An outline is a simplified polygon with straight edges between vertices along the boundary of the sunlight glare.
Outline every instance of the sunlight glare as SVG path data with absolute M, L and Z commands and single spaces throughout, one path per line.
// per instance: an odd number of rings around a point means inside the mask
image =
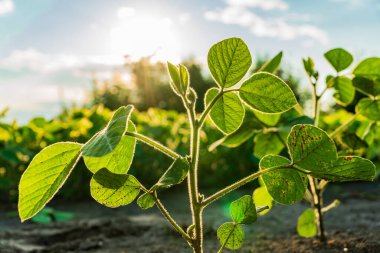
M 168 18 L 139 13 L 131 9 L 124 9 L 118 11 L 119 22 L 111 29 L 110 33 L 109 52 L 113 55 L 123 56 L 125 55 L 129 56 L 132 60 L 137 60 L 143 57 L 153 55 L 152 60 L 155 61 L 178 61 L 180 49 L 178 39 L 174 31 L 172 19 Z

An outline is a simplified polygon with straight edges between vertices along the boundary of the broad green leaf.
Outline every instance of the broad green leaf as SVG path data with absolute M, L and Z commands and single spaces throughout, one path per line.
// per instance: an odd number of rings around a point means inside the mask
M 253 193 L 253 200 L 254 202 L 258 207 L 263 206 L 268 206 L 268 209 L 265 210 L 259 213 L 259 215 L 264 215 L 268 212 L 269 212 L 273 205 L 273 199 L 265 186 L 260 186 L 260 187 L 255 189 Z
M 265 63 L 258 71 L 259 72 L 265 72 L 274 73 L 278 68 L 281 62 L 282 58 L 283 52 L 281 51 L 274 57 L 270 60 Z
M 230 212 L 231 216 L 235 223 L 242 224 L 249 224 L 254 223 L 257 219 L 257 217 L 256 208 L 251 196 L 247 195 L 245 195 L 237 200 L 232 202 L 230 206 Z
M 116 147 L 119 143 L 123 136 L 127 128 L 128 120 L 133 109 L 133 105 L 131 105 L 121 107 L 117 110 L 115 112 L 111 119 L 105 128 L 92 137 L 82 148 L 82 152 L 84 156 L 91 157 L 100 157 L 112 152 Z
M 369 160 L 364 158 L 353 156 L 341 156 L 329 167 L 325 168 L 322 170 L 313 172 L 312 175 L 316 177 L 331 181 L 336 181 L 340 182 L 347 181 L 373 181 L 375 177 L 376 172 L 376 168 L 374 164 Z
M 339 72 L 347 68 L 352 64 L 353 60 L 353 56 L 347 51 L 341 48 L 337 48 L 330 50 L 324 54 L 324 55 L 327 60 L 334 68 L 337 72 Z
M 380 99 L 375 99 L 375 100 L 368 98 L 362 98 L 358 103 L 356 106 L 356 112 L 361 114 L 367 118 L 371 120 L 378 121 L 380 121 Z
M 353 74 L 356 76 L 358 76 L 366 78 L 373 80 L 378 79 L 380 79 L 380 58 L 376 57 L 371 57 L 373 58 L 368 58 L 359 63 L 357 67 L 354 69 Z
M 281 115 L 280 113 L 278 114 L 271 113 L 271 114 L 259 112 L 260 111 L 253 111 L 254 115 L 263 123 L 268 126 L 275 126 L 278 122 L 280 119 Z
M 301 167 L 306 170 L 313 171 L 321 171 L 325 168 L 330 166 L 337 158 L 337 152 L 335 144 L 333 140 L 328 136 L 326 132 L 314 126 L 310 125 L 295 125 L 291 130 L 288 137 L 288 146 L 290 155 L 293 163 Z
M 137 203 L 142 209 L 148 209 L 154 206 L 155 202 L 155 201 L 152 195 L 148 193 L 144 193 L 138 198 Z
M 181 183 L 186 177 L 190 168 L 189 162 L 188 162 L 186 158 L 182 157 L 180 157 L 175 160 L 165 173 L 161 177 L 156 185 L 160 187 L 164 187 L 167 188 L 173 185 Z
M 365 94 L 370 95 L 376 96 L 380 95 L 380 78 L 378 79 L 373 80 L 358 76 L 352 80 L 352 82 L 354 87 L 359 91 Z
M 294 94 L 290 88 L 284 81 L 277 77 L 271 74 L 263 72 L 265 73 L 258 73 L 254 74 L 248 79 L 244 82 L 240 88 L 239 94 L 243 101 L 249 106 L 256 110 L 266 113 L 279 113 L 284 112 L 290 109 L 296 105 L 297 101 Z
M 217 83 L 221 88 L 227 88 L 232 86 L 238 83 L 244 76 L 246 74 L 252 63 L 251 55 L 247 46 L 244 41 L 239 38 L 231 38 L 222 41 L 212 46 L 208 53 L 208 65 L 211 73 L 213 77 Z
M 123 136 L 121 140 L 114 150 L 106 155 L 99 157 L 88 157 L 84 156 L 84 161 L 87 167 L 92 173 L 96 173 L 99 169 L 106 168 L 111 172 L 117 174 L 126 174 L 128 171 L 132 162 L 135 150 L 136 140 L 134 137 L 128 136 Z M 128 132 L 136 132 L 136 129 L 133 123 L 129 120 L 128 127 Z
M 226 134 L 232 133 L 238 129 L 242 123 L 244 118 L 245 111 L 243 106 L 238 95 L 233 92 L 229 92 L 223 94 L 216 102 L 212 108 L 209 114 L 210 117 L 219 130 Z M 217 88 L 212 88 L 207 91 L 205 97 L 205 101 L 208 106 L 212 99 L 216 97 L 219 92 Z
M 316 218 L 315 213 L 313 209 L 307 209 L 299 216 L 297 226 L 297 231 L 300 236 L 308 238 L 310 237 L 314 237 L 317 233 L 317 228 L 315 222 Z
M 121 206 L 126 205 L 132 202 L 138 195 L 140 191 L 140 184 L 135 177 L 131 175 L 121 174 L 114 174 L 104 168 L 94 174 L 90 182 L 91 196 L 99 203 L 111 208 L 115 208 Z
M 241 247 L 244 241 L 245 237 L 244 232 L 241 225 L 239 224 L 235 224 L 232 222 L 226 222 L 219 227 L 217 231 L 217 237 L 222 246 L 229 249 L 235 250 Z
M 261 158 L 267 155 L 272 154 L 279 154 L 284 148 L 285 147 L 279 136 L 272 132 L 268 133 L 260 133 L 255 136 L 254 140 L 254 144 L 253 151 L 256 157 Z
M 181 93 L 181 80 L 180 73 L 177 67 L 173 64 L 169 62 L 167 62 L 168 71 L 170 78 L 170 85 L 174 92 L 178 95 L 182 94 Z
M 64 142 L 60 142 L 47 147 L 38 153 L 33 159 L 23 174 L 20 181 L 19 188 L 19 194 L 18 211 L 22 222 L 36 215 L 51 199 L 62 186 L 72 171 L 80 156 L 80 150 L 83 145 L 76 143 Z
M 301 174 L 293 169 L 285 167 L 292 163 L 286 158 L 281 156 L 275 155 L 267 155 L 261 159 L 259 166 L 262 170 L 284 165 L 284 168 L 280 168 L 269 172 L 262 175 L 261 178 L 263 182 L 269 193 L 275 201 L 282 204 L 289 205 L 293 204 L 303 199 L 306 189 L 307 185 L 305 177 L 301 176 Z
M 353 87 L 351 79 L 348 78 L 343 76 L 335 77 L 333 86 L 335 90 L 334 97 L 338 102 L 338 103 L 344 105 L 342 106 L 346 106 L 349 104 L 354 100 L 355 94 L 355 88 Z

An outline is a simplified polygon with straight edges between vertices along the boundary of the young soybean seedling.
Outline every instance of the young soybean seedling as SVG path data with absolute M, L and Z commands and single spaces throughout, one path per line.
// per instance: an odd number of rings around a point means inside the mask
M 298 105 L 294 95 L 287 84 L 279 78 L 267 72 L 255 73 L 240 85 L 238 84 L 246 74 L 252 63 L 251 56 L 246 44 L 240 38 L 230 38 L 213 45 L 208 54 L 208 63 L 210 71 L 216 83 L 216 87 L 209 89 L 205 97 L 205 109 L 199 116 L 195 112 L 196 92 L 191 86 L 188 72 L 185 66 L 168 63 L 168 70 L 171 80 L 170 84 L 175 94 L 180 97 L 186 110 L 191 131 L 191 141 L 187 155 L 181 155 L 144 135 L 138 133 L 130 117 L 133 110 L 133 105 L 124 106 L 116 110 L 106 127 L 95 135 L 85 144 L 62 142 L 48 146 L 36 155 L 22 176 L 19 187 L 19 214 L 22 221 L 29 219 L 38 213 L 55 194 L 69 176 L 79 159 L 83 158 L 88 168 L 93 174 L 90 184 L 91 194 L 96 201 L 106 206 L 113 208 L 129 204 L 141 194 L 137 202 L 144 210 L 156 205 L 171 225 L 187 242 L 195 253 L 203 253 L 203 210 L 218 199 L 261 176 L 266 189 L 275 201 L 286 204 L 293 204 L 304 197 L 307 186 L 307 174 L 316 178 L 340 181 L 345 180 L 372 180 L 374 176 L 374 166 L 368 159 L 346 159 L 337 156 L 334 142 L 320 129 L 311 125 L 295 124 L 290 131 L 287 141 L 287 145 L 291 159 L 276 155 L 265 155 L 260 162 L 260 170 L 206 197 L 198 190 L 198 170 L 200 134 L 208 115 L 220 131 L 230 136 L 243 127 L 247 107 L 257 113 L 282 113 Z M 254 223 L 258 213 L 269 207 L 256 207 L 251 195 L 246 195 L 233 202 L 230 207 L 232 222 L 226 222 L 219 227 L 216 235 L 221 244 L 220 253 L 225 248 L 235 250 L 241 247 L 245 237 L 242 226 Z M 132 175 L 128 173 L 133 158 L 136 141 L 149 145 L 173 159 L 173 163 L 155 184 L 149 188 L 144 186 Z M 189 194 L 192 223 L 186 231 L 181 228 L 164 206 L 158 197 L 159 192 L 187 179 L 187 189 Z
M 342 74 L 353 62 L 353 56 L 347 51 L 341 48 L 336 48 L 324 53 L 326 59 L 334 69 L 336 73 L 333 75 L 327 75 L 325 89 L 318 96 L 317 91 L 319 73 L 314 68 L 314 61 L 310 58 L 303 60 L 305 70 L 308 76 L 313 89 L 314 111 L 314 125 L 318 127 L 319 121 L 319 101 L 328 89 L 334 89 L 333 96 L 338 104 L 345 107 L 351 104 L 354 100 L 356 90 L 368 96 L 359 100 L 356 105 L 356 113 L 328 136 L 331 138 L 340 138 L 344 140 L 344 136 L 337 136 L 342 132 L 360 115 L 373 122 L 369 125 L 375 125 L 377 121 L 380 121 L 380 86 L 380 58 L 373 57 L 363 61 L 349 74 Z M 309 176 L 310 190 L 306 196 L 313 209 L 308 209 L 299 217 L 298 222 L 297 230 L 300 235 L 304 237 L 312 237 L 318 234 L 321 241 L 326 241 L 323 218 L 323 214 L 339 205 L 339 201 L 335 200 L 331 203 L 325 206 L 323 203 L 323 193 L 330 181 L 322 179 L 322 180 Z M 356 160 L 356 164 L 368 162 L 362 158 L 353 156 L 340 158 L 341 164 L 351 163 Z M 348 141 L 353 142 L 352 138 L 355 138 L 356 142 L 364 142 L 354 134 Z M 365 171 L 363 171 L 361 176 L 365 179 Z M 343 181 L 349 181 L 348 179 Z

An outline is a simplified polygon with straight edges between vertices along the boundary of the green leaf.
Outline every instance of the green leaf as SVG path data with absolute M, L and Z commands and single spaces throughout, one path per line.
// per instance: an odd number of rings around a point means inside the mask
M 170 85 L 174 92 L 178 95 L 182 94 L 181 93 L 181 80 L 180 73 L 177 67 L 173 64 L 169 62 L 167 62 L 167 66 L 169 75 L 171 80 L 170 81 Z
M 244 76 L 246 74 L 252 63 L 251 55 L 247 46 L 244 41 L 239 38 L 231 38 L 222 41 L 212 46 L 208 53 L 208 65 L 211 73 L 214 79 L 221 88 L 227 88 L 232 86 L 238 83 Z
M 336 78 L 335 77 L 333 86 L 335 90 L 334 97 L 338 102 L 340 104 L 344 106 L 346 106 L 351 103 L 354 99 L 355 95 L 355 88 L 353 87 L 352 82 L 349 78 L 342 76 Z
M 308 76 L 312 77 L 316 77 L 314 76 L 318 75 L 318 72 L 315 71 L 314 66 L 314 62 L 312 58 L 308 57 L 307 59 L 302 59 L 304 67 L 305 70 L 308 75 Z
M 356 76 L 358 76 L 373 80 L 378 79 L 380 79 L 380 58 L 376 57 L 371 57 L 373 58 L 368 58 L 359 63 L 357 67 L 354 69 L 353 74 Z
M 121 140 L 114 150 L 106 155 L 99 157 L 88 157 L 84 156 L 84 161 L 87 167 L 92 173 L 96 173 L 99 170 L 103 168 L 107 168 L 110 172 L 118 174 L 126 174 L 128 171 L 132 162 L 135 150 L 136 140 L 133 136 L 123 136 Z M 129 120 L 128 127 L 128 132 L 136 132 L 136 128 L 133 123 Z
M 367 118 L 371 120 L 378 121 L 380 120 L 380 100 L 376 99 L 375 100 L 368 98 L 362 98 L 358 103 L 356 106 L 356 112 L 361 114 Z
M 212 108 L 209 115 L 211 119 L 218 129 L 224 133 L 229 134 L 235 131 L 239 128 L 243 121 L 245 112 L 244 108 L 238 96 L 235 92 L 229 92 L 223 94 L 216 102 Z M 205 98 L 205 102 L 207 106 L 213 98 L 217 96 L 219 92 L 217 88 L 212 88 L 207 91 Z
M 314 126 L 308 125 L 297 125 L 292 128 L 288 138 L 288 143 L 290 155 L 294 164 L 303 169 L 310 171 L 312 176 L 331 181 L 349 181 L 366 180 L 370 181 L 374 179 L 375 173 L 375 167 L 372 162 L 364 158 L 348 156 L 349 157 L 337 157 L 336 147 L 332 139 L 322 130 Z
M 367 95 L 371 95 L 376 96 L 380 95 L 380 79 L 377 79 L 373 80 L 358 76 L 352 80 L 352 82 L 354 87 L 359 91 Z
M 155 202 L 154 198 L 153 197 L 150 193 L 144 193 L 138 198 L 137 203 L 142 209 L 148 209 L 154 206 Z
M 282 59 L 283 53 L 281 50 L 277 55 L 270 60 L 265 63 L 258 71 L 259 72 L 265 72 L 274 73 L 278 68 L 280 64 Z
M 190 76 L 188 70 L 184 65 L 180 64 L 179 65 L 179 70 L 180 78 L 181 90 L 184 95 L 187 91 L 189 86 L 190 80 Z
M 232 222 L 226 222 L 219 227 L 217 231 L 217 235 L 218 239 L 222 246 L 229 249 L 235 250 L 241 247 L 244 241 L 245 237 L 244 232 L 240 224 L 235 224 Z
M 247 195 L 245 195 L 237 200 L 232 202 L 230 206 L 230 212 L 231 216 L 235 223 L 242 224 L 250 224 L 254 223 L 257 219 L 257 217 L 256 208 L 251 196 Z
M 220 145 L 222 145 L 230 148 L 234 148 L 239 146 L 245 142 L 250 138 L 252 137 L 254 133 L 259 130 L 254 129 L 248 125 L 246 125 L 242 124 L 242 125 L 238 130 L 231 134 L 223 137 L 210 145 L 208 150 L 211 152 L 212 151 L 217 147 Z
M 341 48 L 338 48 L 327 51 L 324 55 L 327 60 L 334 68 L 337 72 L 339 72 L 347 68 L 352 64 L 353 60 L 353 56 L 347 51 Z
M 82 152 L 84 156 L 91 157 L 100 157 L 112 152 L 116 147 L 119 143 L 125 133 L 127 126 L 128 120 L 133 109 L 133 105 L 127 105 L 129 106 L 124 106 L 115 111 L 113 116 L 105 128 L 92 137 L 82 148 Z
M 327 88 L 329 88 L 333 87 L 335 81 L 335 77 L 332 75 L 327 75 L 326 78 L 326 82 L 325 80 Z
M 255 204 L 259 207 L 262 206 L 268 206 L 268 209 L 264 210 L 258 214 L 260 215 L 264 215 L 268 212 L 269 212 L 273 205 L 273 199 L 265 186 L 260 186 L 260 187 L 255 189 L 253 193 L 253 200 Z
M 186 177 L 190 168 L 189 162 L 188 162 L 186 158 L 182 157 L 180 157 L 175 160 L 165 173 L 161 177 L 156 185 L 159 187 L 163 187 L 167 188 L 173 185 L 181 183 Z
M 301 176 L 301 174 L 293 169 L 287 167 L 292 163 L 286 158 L 281 156 L 275 155 L 267 155 L 261 159 L 260 164 L 260 169 L 264 170 L 265 169 L 281 166 L 283 165 L 285 167 L 279 169 L 268 172 L 262 175 L 261 178 L 263 182 L 269 193 L 275 201 L 282 204 L 289 205 L 293 204 L 303 199 L 306 189 L 307 185 L 305 177 Z
M 360 181 L 358 180 L 367 181 L 373 181 L 375 177 L 376 172 L 376 168 L 374 164 L 369 160 L 364 158 L 353 156 L 340 156 L 331 166 L 318 171 L 315 171 L 311 174 L 316 177 L 331 181 L 336 181 L 340 182 L 349 181 Z
M 253 111 L 254 115 L 263 123 L 268 126 L 275 126 L 279 121 L 281 116 L 280 112 L 279 114 L 275 114 L 271 113 L 271 114 L 259 112 L 260 111 Z
M 266 113 L 279 113 L 284 112 L 290 109 L 296 105 L 297 101 L 294 94 L 290 88 L 284 81 L 277 77 L 271 74 L 267 73 L 258 73 L 253 75 L 245 81 L 240 88 L 239 94 L 243 101 L 249 106 L 256 110 Z
M 284 148 L 285 147 L 279 136 L 272 132 L 268 133 L 260 133 L 255 136 L 254 140 L 254 144 L 253 151 L 256 157 L 261 158 L 267 155 L 272 154 L 279 154 Z
M 23 174 L 20 181 L 19 188 L 19 194 L 18 211 L 22 222 L 36 215 L 51 199 L 62 186 L 72 171 L 80 156 L 80 152 L 81 144 L 66 142 L 60 142 L 47 147 L 38 153 L 33 159 Z
M 317 233 L 317 228 L 315 222 L 316 218 L 315 213 L 313 209 L 307 209 L 299 216 L 297 226 L 297 231 L 300 236 L 308 238 L 310 237 L 314 237 Z
M 91 196 L 99 203 L 111 208 L 115 208 L 121 206 L 126 205 L 132 202 L 138 195 L 140 191 L 140 184 L 135 177 L 131 175 L 119 174 L 114 174 L 104 168 L 94 174 L 90 182 Z
M 314 126 L 310 125 L 295 125 L 291 130 L 288 137 L 288 146 L 290 155 L 293 163 L 301 167 L 306 170 L 313 171 L 323 171 L 323 168 L 329 167 L 337 158 L 337 152 L 335 144 L 333 140 L 328 136 L 326 132 Z

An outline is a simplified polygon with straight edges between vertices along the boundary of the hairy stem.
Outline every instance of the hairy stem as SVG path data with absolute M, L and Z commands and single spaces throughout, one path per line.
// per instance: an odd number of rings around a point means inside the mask
M 138 133 L 132 132 L 126 132 L 125 135 L 134 137 L 140 141 L 158 150 L 164 154 L 172 158 L 172 159 L 176 159 L 181 157 L 182 156 L 167 147 L 156 141 L 144 135 Z
M 162 203 L 158 198 L 156 192 L 151 192 L 140 183 L 140 186 L 141 190 L 148 194 L 150 194 L 153 198 L 155 202 L 156 205 L 164 216 L 176 231 L 178 231 L 183 237 L 186 241 L 191 242 L 191 239 L 187 233 L 183 231 L 183 230 L 178 224 L 171 216 Z
M 283 166 L 278 166 L 266 169 L 260 171 L 250 175 L 226 187 L 212 195 L 207 198 L 203 201 L 202 206 L 205 207 L 211 203 L 217 200 L 230 192 L 239 188 L 252 181 L 256 179 L 260 176 L 266 173 L 277 169 L 285 168 L 289 168 L 292 166 L 285 166 L 281 165 Z
M 313 205 L 315 213 L 316 219 L 316 224 L 318 228 L 318 233 L 320 241 L 324 242 L 326 240 L 324 230 L 323 216 L 322 211 L 323 205 L 322 196 L 322 192 L 319 187 L 319 184 L 318 179 L 316 179 L 311 176 L 308 177 L 312 195 L 313 193 Z M 314 124 L 317 128 L 318 126 L 320 113 L 319 110 L 319 101 L 325 92 L 327 88 L 327 85 L 326 87 L 323 91 L 319 97 L 317 94 L 317 90 L 316 92 L 317 84 L 315 83 L 311 83 L 313 88 L 314 111 Z
M 318 234 L 320 241 L 324 242 L 326 239 L 324 229 L 323 214 L 322 210 L 323 206 L 322 198 L 320 190 L 318 186 L 318 180 L 312 177 L 309 177 L 310 186 L 313 194 L 314 203 L 314 207 L 316 218 L 316 224 L 318 228 Z
M 166 210 L 161 201 L 157 198 L 156 194 L 153 193 L 152 195 L 155 201 L 156 205 L 175 230 L 177 230 L 182 236 L 186 241 L 191 242 L 192 239 L 190 237 L 176 222 L 171 216 L 167 210 Z
M 203 209 L 198 198 L 199 197 L 198 186 L 198 163 L 199 155 L 200 133 L 200 129 L 199 124 L 197 120 L 194 108 L 187 101 L 185 97 L 182 97 L 188 116 L 190 123 L 191 132 L 190 147 L 190 167 L 188 179 L 188 188 L 190 203 L 190 207 L 192 215 L 192 220 L 194 227 L 194 232 L 193 237 L 191 243 L 194 253 L 203 253 L 203 224 L 202 215 Z

